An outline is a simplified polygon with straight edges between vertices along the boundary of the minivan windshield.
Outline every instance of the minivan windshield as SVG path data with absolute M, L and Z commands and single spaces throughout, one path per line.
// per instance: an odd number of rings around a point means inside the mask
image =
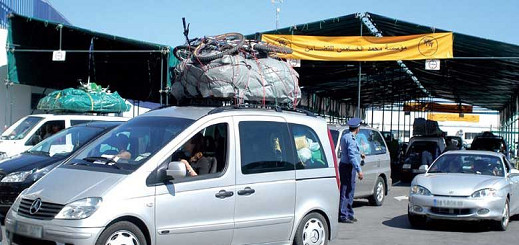
M 105 171 L 121 173 L 130 173 L 136 170 L 143 164 L 153 155 L 161 149 L 192 123 L 194 120 L 182 118 L 166 117 L 154 117 L 147 116 L 135 118 L 105 134 L 93 142 L 89 144 L 78 154 L 64 165 L 68 168 L 84 168 L 96 171 Z
M 29 116 L 19 123 L 14 125 L 9 128 L 2 134 L 1 139 L 4 140 L 19 140 L 24 138 L 24 137 L 44 118 L 40 117 Z
M 101 133 L 105 129 L 96 127 L 76 126 L 63 130 L 52 136 L 46 139 L 28 150 L 28 153 L 42 155 L 52 157 L 66 157 L 90 140 Z

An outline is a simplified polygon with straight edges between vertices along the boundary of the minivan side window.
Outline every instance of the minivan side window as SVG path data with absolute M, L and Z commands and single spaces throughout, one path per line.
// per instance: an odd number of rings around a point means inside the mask
M 31 138 L 29 138 L 25 144 L 27 146 L 31 145 L 35 145 L 47 138 L 60 131 L 65 128 L 65 121 L 63 120 L 54 120 L 52 121 L 48 121 L 43 124 L 35 133 Z
M 295 170 L 295 156 L 292 145 L 293 139 L 290 139 L 288 128 L 286 123 L 276 122 L 254 121 L 241 121 L 239 125 L 241 164 L 241 170 L 243 174 L 253 174 L 271 172 Z
M 298 158 L 297 159 L 296 169 L 303 169 L 324 168 L 328 167 L 324 152 L 322 146 L 318 137 L 314 130 L 307 126 L 295 124 L 289 124 L 290 130 L 293 136 L 294 140 L 295 147 Z M 338 138 L 338 131 L 337 136 Z
M 372 150 L 372 154 L 376 155 L 379 154 L 385 154 L 386 152 L 386 146 L 382 137 L 379 132 L 373 131 L 372 132 L 372 142 L 373 146 Z
M 373 150 L 372 137 L 371 138 L 372 131 L 367 129 L 361 129 L 357 135 L 355 137 L 361 153 L 367 155 L 365 156 L 372 155 Z
M 195 176 L 201 176 L 223 172 L 227 165 L 227 149 L 228 127 L 228 123 L 219 123 L 202 129 L 193 136 L 176 151 L 171 155 L 171 161 L 180 161 L 186 164 L 186 169 L 192 169 L 195 173 L 187 173 L 187 178 L 192 178 Z

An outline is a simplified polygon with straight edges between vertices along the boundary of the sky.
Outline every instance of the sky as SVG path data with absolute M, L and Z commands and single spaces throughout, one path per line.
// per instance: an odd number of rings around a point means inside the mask
M 519 0 L 513 0 L 356 0 L 276 0 L 276 4 L 269 0 L 222 0 L 216 1 L 204 0 L 47 0 L 70 21 L 72 25 L 114 35 L 150 42 L 174 46 L 183 44 L 185 40 L 183 34 L 182 17 L 185 17 L 190 26 L 190 38 L 214 35 L 230 32 L 238 32 L 246 34 L 276 29 L 276 8 L 280 8 L 278 24 L 280 28 L 337 17 L 359 12 L 369 12 L 404 21 L 470 35 L 519 45 Z

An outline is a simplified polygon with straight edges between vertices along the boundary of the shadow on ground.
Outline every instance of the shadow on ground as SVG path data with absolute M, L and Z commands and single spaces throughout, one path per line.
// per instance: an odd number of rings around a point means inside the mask
M 493 227 L 491 222 L 483 221 L 476 221 L 472 222 L 464 221 L 437 220 L 428 220 L 424 227 L 415 227 L 411 226 L 408 220 L 407 215 L 400 215 L 389 220 L 383 221 L 382 224 L 389 227 L 396 228 L 414 230 L 423 230 L 445 232 L 455 232 L 474 233 L 489 232 L 496 231 Z M 511 222 L 519 222 L 519 215 L 515 215 L 517 216 L 512 217 Z

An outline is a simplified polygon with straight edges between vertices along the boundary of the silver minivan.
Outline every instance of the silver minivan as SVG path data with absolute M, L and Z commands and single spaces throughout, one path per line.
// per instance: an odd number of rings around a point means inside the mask
M 217 108 L 197 107 L 170 107 L 149 112 L 133 119 L 109 132 L 70 157 L 67 161 L 21 193 L 11 208 L 5 220 L 8 244 L 38 244 L 47 241 L 63 244 L 159 244 L 326 244 L 337 235 L 339 194 L 337 172 L 337 163 L 330 134 L 325 121 L 310 114 L 290 111 L 228 107 Z M 194 171 L 181 161 L 181 155 L 191 159 L 186 147 L 196 137 L 204 147 L 200 155 L 209 159 L 209 166 L 195 176 L 191 176 Z
M 388 181 L 391 175 L 390 161 L 390 155 L 384 140 L 382 136 L 378 130 L 369 127 L 361 126 L 360 133 L 356 136 L 356 140 L 359 146 L 361 152 L 365 154 L 366 158 L 364 159 L 362 168 L 364 175 L 364 179 L 356 182 L 355 194 L 354 198 L 367 198 L 370 204 L 376 206 L 381 206 L 388 191 L 391 184 Z M 341 150 L 340 147 L 340 138 L 349 131 L 348 126 L 338 125 L 330 125 L 330 130 L 335 143 L 338 159 L 340 159 Z

